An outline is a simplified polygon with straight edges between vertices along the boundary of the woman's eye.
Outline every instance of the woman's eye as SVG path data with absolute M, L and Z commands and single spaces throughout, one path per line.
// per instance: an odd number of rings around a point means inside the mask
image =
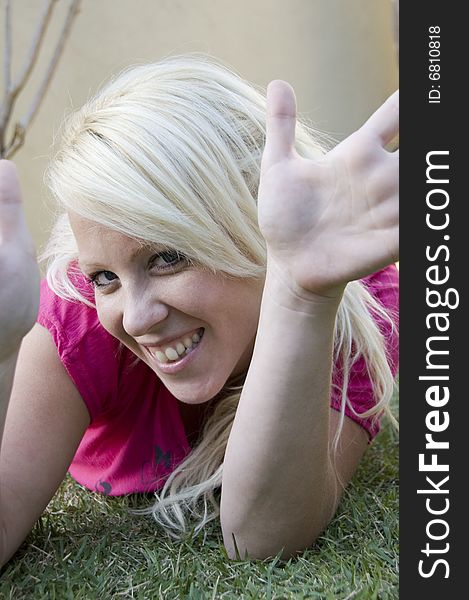
M 179 252 L 175 250 L 168 250 L 159 253 L 153 256 L 150 261 L 151 267 L 154 267 L 158 270 L 163 270 L 168 268 L 173 267 L 186 260 L 185 256 Z
M 176 266 L 181 264 L 187 262 L 186 257 L 181 253 L 175 250 L 167 250 L 154 255 L 150 259 L 148 264 L 150 268 L 159 271 L 171 270 Z M 107 287 L 119 278 L 114 272 L 103 270 L 92 274 L 88 277 L 91 283 L 97 288 L 103 288 Z
M 107 271 L 100 271 L 90 276 L 91 281 L 95 287 L 105 287 L 114 281 L 117 277 L 113 272 Z

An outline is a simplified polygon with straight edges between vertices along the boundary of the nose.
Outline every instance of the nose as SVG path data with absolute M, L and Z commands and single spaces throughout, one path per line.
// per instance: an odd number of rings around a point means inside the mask
M 168 316 L 169 310 L 168 306 L 158 298 L 153 289 L 149 290 L 135 289 L 126 293 L 125 303 L 123 315 L 123 327 L 127 334 L 134 338 L 143 337 L 155 328 Z

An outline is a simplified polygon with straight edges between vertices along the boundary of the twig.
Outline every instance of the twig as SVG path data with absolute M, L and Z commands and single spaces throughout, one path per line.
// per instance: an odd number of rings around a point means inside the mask
M 5 150 L 5 158 L 11 158 L 16 151 L 23 145 L 25 137 L 25 133 L 35 116 L 44 97 L 51 81 L 70 31 L 74 19 L 79 11 L 81 0 L 72 0 L 57 44 L 40 86 L 25 116 L 21 118 L 16 125 L 12 139 Z M 22 75 L 25 73 L 27 78 L 33 66 L 35 59 L 32 59 L 32 63 L 28 61 Z M 44 21 L 47 27 L 48 20 L 51 16 L 45 17 L 46 10 L 45 8 L 41 25 Z M 48 5 L 52 6 L 57 0 L 48 0 Z M 18 81 L 21 88 L 24 83 L 20 78 Z M 40 35 L 42 40 L 44 31 Z M 30 47 L 33 48 L 34 44 Z
M 10 0 L 6 0 L 5 11 L 5 19 L 4 24 L 5 28 L 4 33 L 4 53 L 3 60 L 4 82 L 4 101 L 2 102 L 2 106 L 0 110 L 0 117 L 2 117 L 3 111 L 3 107 L 6 106 L 8 96 L 9 96 L 11 85 L 11 46 L 12 48 L 11 39 L 11 4 Z M 6 130 L 6 123 L 3 118 L 0 118 L 0 156 L 3 155 L 5 130 Z
M 6 129 L 17 97 L 24 85 L 32 70 L 37 59 L 44 35 L 51 17 L 54 5 L 57 0 L 45 0 L 42 13 L 21 73 L 13 85 L 11 85 L 11 19 L 10 0 L 7 0 L 5 12 L 5 51 L 4 60 L 5 84 L 5 93 L 4 100 L 0 109 L 0 132 L 3 133 L 2 140 L 6 133 Z
M 59 40 L 41 85 L 34 99 L 26 116 L 21 119 L 20 123 L 23 127 L 26 130 L 35 116 L 42 100 L 47 90 L 63 50 L 66 41 L 70 32 L 73 21 L 79 11 L 81 0 L 72 0 Z
M 44 0 L 43 8 L 40 16 L 38 25 L 34 35 L 21 72 L 12 88 L 12 92 L 15 97 L 22 88 L 27 80 L 37 60 L 44 36 L 50 21 L 56 0 Z
M 9 94 L 11 86 L 11 49 L 12 45 L 11 38 L 11 0 L 6 0 L 5 11 L 4 54 L 3 66 L 4 68 L 4 91 L 6 97 Z
M 7 146 L 4 150 L 2 156 L 7 159 L 11 158 L 15 154 L 17 150 L 23 146 L 25 139 L 25 129 L 20 123 L 16 123 L 12 137 L 12 138 Z

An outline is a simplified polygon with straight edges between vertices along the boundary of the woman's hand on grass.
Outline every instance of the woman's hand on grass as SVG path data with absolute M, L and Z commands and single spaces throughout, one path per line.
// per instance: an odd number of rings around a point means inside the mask
M 18 350 L 22 339 L 35 323 L 39 300 L 39 271 L 36 259 L 34 245 L 24 219 L 19 182 L 15 165 L 11 161 L 0 160 L 0 347 L 0 361 L 7 359 Z
M 267 110 L 267 138 L 262 164 L 258 203 L 259 225 L 267 244 L 268 266 L 297 295 L 307 299 L 311 297 L 339 297 L 348 282 L 369 275 L 398 259 L 398 187 L 399 151 L 389 152 L 384 147 L 399 134 L 398 92 L 394 93 L 370 118 L 361 128 L 319 159 L 313 160 L 300 157 L 295 149 L 296 103 L 293 89 L 284 81 L 275 81 L 269 84 Z

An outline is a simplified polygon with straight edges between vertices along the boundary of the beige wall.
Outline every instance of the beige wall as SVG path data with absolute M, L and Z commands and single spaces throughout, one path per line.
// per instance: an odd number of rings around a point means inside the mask
M 397 86 L 397 69 L 394 49 L 390 0 L 83 0 L 81 10 L 47 96 L 28 134 L 26 145 L 14 158 L 20 170 L 25 198 L 27 217 L 37 243 L 40 247 L 46 238 L 51 219 L 50 210 L 46 206 L 42 179 L 54 132 L 66 112 L 72 107 L 77 107 L 113 72 L 133 63 L 156 60 L 167 54 L 194 51 L 208 52 L 228 63 L 249 80 L 265 86 L 273 78 L 282 78 L 290 82 L 296 90 L 299 107 L 321 129 L 340 139 L 357 127 Z M 20 64 L 42 3 L 38 0 L 12 0 L 13 8 L 15 67 Z M 56 32 L 69 1 L 59 0 L 50 35 Z M 15 114 L 20 116 L 34 87 L 30 84 Z M 49 43 L 40 58 L 45 61 L 48 55 Z

